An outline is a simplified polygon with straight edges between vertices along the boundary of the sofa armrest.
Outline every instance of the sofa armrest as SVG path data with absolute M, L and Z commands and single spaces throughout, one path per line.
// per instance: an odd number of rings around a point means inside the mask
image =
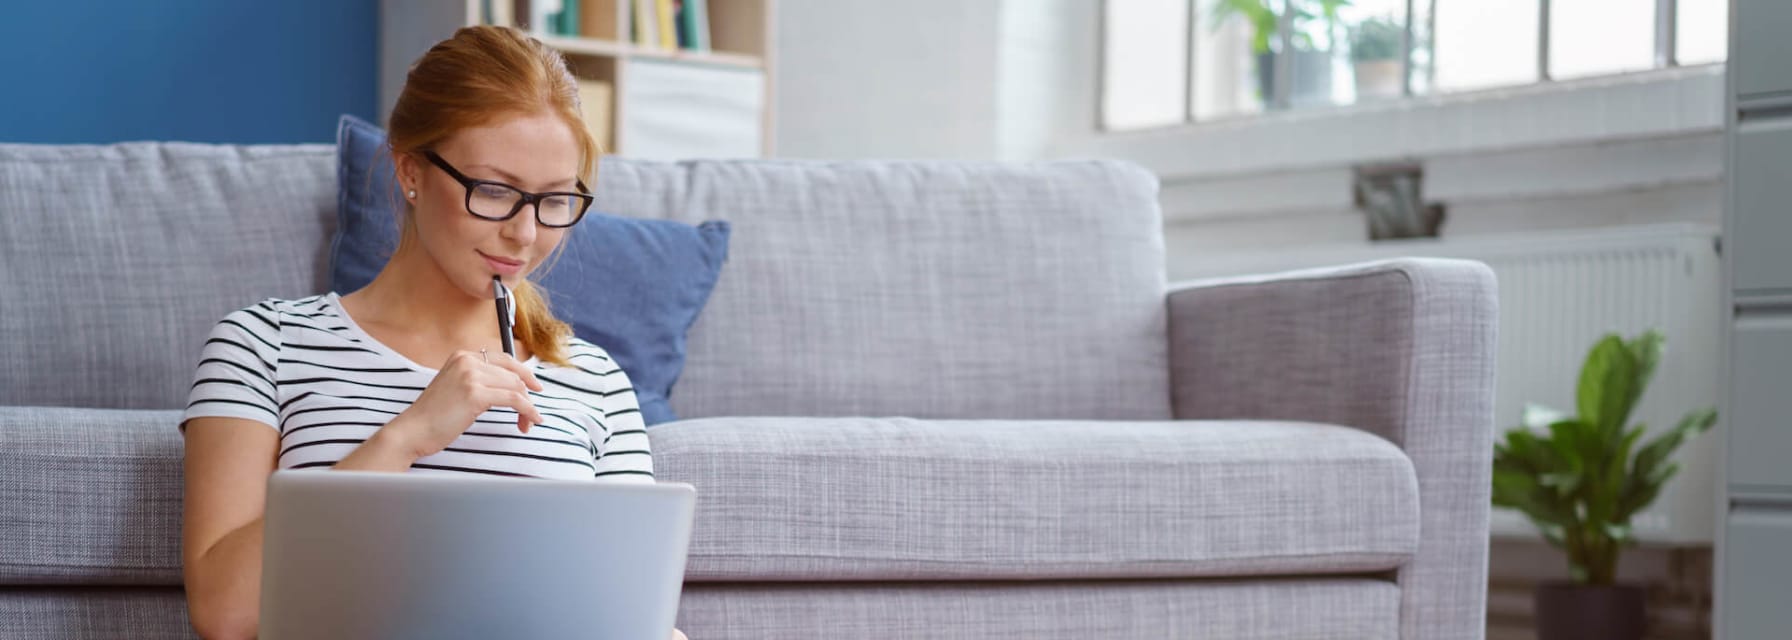
M 1173 407 L 1178 419 L 1261 419 L 1313 421 L 1344 425 L 1373 432 L 1402 447 L 1414 464 L 1420 489 L 1421 529 L 1419 552 L 1396 576 L 1402 590 L 1402 638 L 1480 638 L 1484 635 L 1494 380 L 1498 313 L 1494 273 L 1483 264 L 1464 260 L 1399 259 L 1263 276 L 1196 281 L 1171 287 L 1168 302 Z

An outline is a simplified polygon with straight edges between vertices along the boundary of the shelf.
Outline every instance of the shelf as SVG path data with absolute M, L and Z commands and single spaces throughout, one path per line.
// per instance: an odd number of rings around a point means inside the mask
M 701 52 L 686 50 L 668 50 L 652 48 L 611 40 L 532 34 L 545 44 L 564 53 L 582 55 L 623 58 L 631 57 L 648 58 L 751 69 L 762 69 L 764 64 L 762 57 L 721 52 Z

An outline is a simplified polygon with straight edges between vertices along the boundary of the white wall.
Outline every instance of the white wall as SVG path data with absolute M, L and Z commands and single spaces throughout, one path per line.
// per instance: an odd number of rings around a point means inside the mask
M 1157 130 L 1110 134 L 1097 130 L 1100 48 L 1100 0 L 978 0 L 972 1 L 784 0 L 779 4 L 778 149 L 785 156 L 838 158 L 901 157 L 1022 160 L 1068 157 L 1108 157 L 1136 161 L 1160 175 L 1172 279 L 1199 275 L 1197 255 L 1221 251 L 1286 251 L 1304 246 L 1367 242 L 1366 224 L 1350 202 L 1353 167 L 1364 163 L 1416 162 L 1426 170 L 1425 196 L 1449 207 L 1443 234 L 1455 235 L 1664 222 L 1717 223 L 1721 218 L 1723 68 L 1705 66 L 1418 99 L 1387 105 L 1301 111 Z
M 808 158 L 987 158 L 993 155 L 998 135 L 996 65 L 999 3 L 991 1 L 927 0 L 778 0 L 775 88 L 776 148 L 780 156 Z

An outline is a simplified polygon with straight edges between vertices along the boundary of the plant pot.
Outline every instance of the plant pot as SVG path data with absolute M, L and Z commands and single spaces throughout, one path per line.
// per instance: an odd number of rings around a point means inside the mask
M 1331 104 L 1331 70 L 1332 56 L 1331 52 L 1296 49 L 1292 55 L 1289 106 L 1296 108 Z M 1273 102 L 1276 59 L 1280 53 L 1272 51 L 1256 54 L 1256 66 L 1259 96 L 1266 106 Z
M 1593 586 L 1562 582 L 1550 582 L 1538 586 L 1535 593 L 1535 623 L 1539 640 L 1642 640 L 1645 626 L 1645 593 L 1643 587 L 1626 585 Z
M 1361 101 L 1396 98 L 1402 94 L 1401 63 L 1396 59 L 1358 61 L 1354 63 L 1354 81 L 1357 100 Z

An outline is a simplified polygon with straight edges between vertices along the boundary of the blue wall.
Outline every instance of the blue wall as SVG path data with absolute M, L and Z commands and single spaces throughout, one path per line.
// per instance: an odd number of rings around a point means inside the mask
M 378 1 L 367 0 L 7 0 L 0 17 L 0 142 L 105 143 L 129 140 L 175 140 L 238 143 L 332 142 L 339 113 L 351 113 L 377 123 L 377 59 Z

